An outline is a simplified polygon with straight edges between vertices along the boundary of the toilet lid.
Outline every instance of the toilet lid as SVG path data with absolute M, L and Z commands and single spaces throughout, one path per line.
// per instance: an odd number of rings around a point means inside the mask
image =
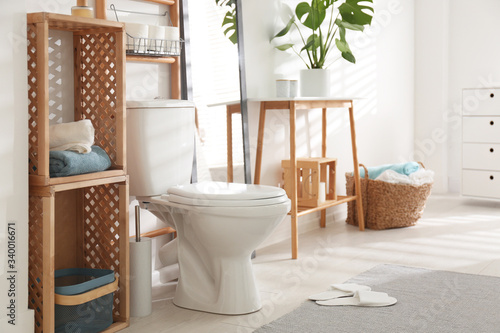
M 262 185 L 254 185 L 234 183 L 216 182 L 203 182 L 192 184 L 175 186 L 168 189 L 168 201 L 175 202 L 172 200 L 179 200 L 193 204 L 196 202 L 205 202 L 208 206 L 208 201 L 223 201 L 228 203 L 213 204 L 216 205 L 247 206 L 272 204 L 284 202 L 288 199 L 284 190 L 278 187 Z M 256 201 L 252 203 L 247 201 Z
M 161 198 L 170 202 L 175 203 L 192 206 L 220 207 L 246 207 L 265 206 L 279 204 L 289 201 L 288 197 L 285 195 L 278 197 L 263 199 L 234 200 L 219 200 L 211 199 L 189 198 L 172 194 L 165 194 L 161 196 Z

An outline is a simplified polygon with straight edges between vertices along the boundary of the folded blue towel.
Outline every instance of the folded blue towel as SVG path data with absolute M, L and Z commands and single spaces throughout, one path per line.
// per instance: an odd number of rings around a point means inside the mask
M 111 165 L 109 157 L 103 149 L 94 145 L 90 153 L 84 154 L 71 151 L 50 151 L 49 156 L 49 165 L 50 177 L 59 177 L 83 174 L 87 173 L 103 171 L 108 169 Z
M 405 175 L 409 175 L 412 173 L 417 171 L 420 167 L 417 162 L 406 162 L 408 163 L 392 164 L 388 164 L 379 166 L 371 167 L 367 167 L 368 173 L 370 179 L 375 179 L 381 174 L 385 171 L 389 169 Z M 364 168 L 361 167 L 359 170 L 361 178 L 364 178 L 365 174 Z

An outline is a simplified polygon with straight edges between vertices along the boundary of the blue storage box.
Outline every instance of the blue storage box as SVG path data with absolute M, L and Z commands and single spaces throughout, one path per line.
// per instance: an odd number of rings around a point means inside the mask
M 70 269 L 55 270 L 55 332 L 65 332 L 96 333 L 104 330 L 113 323 L 113 296 L 118 286 L 118 280 L 115 276 L 113 270 L 84 268 L 68 268 Z

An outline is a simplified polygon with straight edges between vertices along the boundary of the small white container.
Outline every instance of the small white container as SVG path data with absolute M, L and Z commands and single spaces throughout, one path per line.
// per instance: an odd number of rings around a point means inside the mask
M 290 98 L 294 98 L 298 96 L 298 80 L 290 80 L 290 89 L 289 96 Z
M 290 97 L 290 82 L 289 80 L 279 79 L 280 80 L 276 80 L 276 96 L 278 97 L 282 97 L 287 98 L 285 97 Z
M 319 191 L 318 195 L 319 203 L 324 203 L 326 200 L 326 183 L 324 182 L 320 182 L 319 185 Z

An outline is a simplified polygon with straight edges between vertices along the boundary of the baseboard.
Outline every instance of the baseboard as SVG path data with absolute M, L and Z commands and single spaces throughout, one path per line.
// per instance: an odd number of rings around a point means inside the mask
M 257 249 L 258 250 L 291 239 L 291 221 L 289 215 L 285 219 L 274 231 Z M 299 227 L 298 234 L 303 234 L 320 228 L 320 212 L 312 213 L 299 218 Z M 335 206 L 327 209 L 326 219 L 327 223 L 327 228 L 329 223 L 335 223 L 339 221 L 344 222 L 347 216 L 346 205 L 341 205 L 339 206 Z
M 27 310 L 16 312 L 15 325 L 9 324 L 10 317 L 0 318 L 0 332 L 19 333 L 32 333 L 34 330 L 34 311 L 30 309 L 25 309 Z

